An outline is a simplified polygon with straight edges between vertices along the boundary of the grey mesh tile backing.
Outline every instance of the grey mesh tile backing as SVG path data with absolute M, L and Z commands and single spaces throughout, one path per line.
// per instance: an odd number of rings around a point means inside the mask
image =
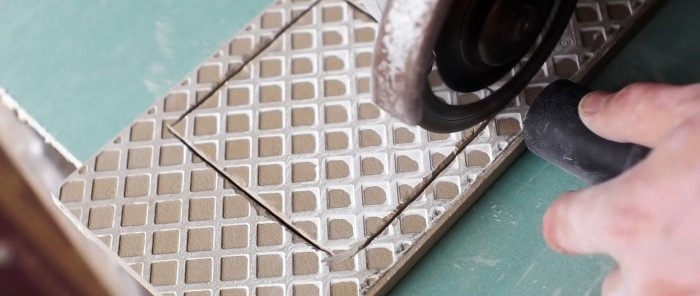
M 279 224 L 258 213 L 217 174 L 165 129 L 190 106 L 204 99 L 206 94 L 231 71 L 249 63 L 174 128 L 241 183 L 292 218 L 295 224 L 333 250 L 341 250 L 368 234 L 446 154 L 465 133 L 435 134 L 393 120 L 371 103 L 370 82 L 372 51 L 378 25 L 342 1 L 323 0 L 271 44 L 271 38 L 293 18 L 310 6 L 313 1 L 277 1 L 150 109 L 68 179 L 57 195 L 67 208 L 101 240 L 165 295 L 354 295 L 379 288 L 372 285 L 398 262 L 408 260 L 404 254 L 449 210 L 468 197 L 463 195 L 504 152 L 519 134 L 530 101 L 547 82 L 584 71 L 601 46 L 615 37 L 615 31 L 634 13 L 638 13 L 654 1 L 581 1 L 576 15 L 554 54 L 524 93 L 513 101 L 408 210 L 369 247 L 350 260 L 330 266 L 322 262 L 325 256 L 294 237 Z M 434 72 L 430 80 L 438 94 L 449 102 L 468 102 L 484 96 L 486 91 L 463 95 L 447 89 Z M 270 45 L 251 61 L 256 48 Z

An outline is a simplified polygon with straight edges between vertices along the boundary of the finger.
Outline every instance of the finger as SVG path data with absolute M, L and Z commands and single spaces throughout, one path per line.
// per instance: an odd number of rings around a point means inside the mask
M 698 114 L 700 110 L 700 84 L 685 86 L 676 86 L 646 83 L 637 83 L 629 86 L 616 93 L 594 92 L 585 97 L 579 105 L 579 114 L 585 125 L 597 134 L 612 141 L 636 143 L 650 147 L 655 147 L 673 130 L 686 119 Z
M 624 291 L 623 282 L 623 277 L 621 271 L 618 267 L 611 271 L 606 277 L 603 283 L 602 288 L 602 296 L 621 296 L 625 295 Z

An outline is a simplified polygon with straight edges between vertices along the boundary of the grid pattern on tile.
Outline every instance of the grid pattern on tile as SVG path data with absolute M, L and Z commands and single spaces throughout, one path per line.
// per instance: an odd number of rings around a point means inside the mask
M 585 70 L 585 63 L 629 16 L 644 8 L 644 2 L 583 0 L 557 50 L 530 86 L 508 106 L 427 191 L 394 224 L 367 249 L 346 262 L 329 266 L 321 263 L 322 256 L 254 208 L 164 128 L 199 100 L 232 69 L 247 61 L 255 49 L 266 44 L 291 19 L 306 9 L 312 1 L 276 2 L 127 129 L 80 170 L 69 177 L 57 196 L 92 232 L 163 293 L 182 295 L 356 295 L 395 263 L 416 238 L 421 236 L 502 151 L 519 132 L 529 102 L 546 82 Z M 435 134 L 394 121 L 371 103 L 369 76 L 377 25 L 342 1 L 324 0 L 307 14 L 174 128 L 244 185 L 287 214 L 301 228 L 330 248 L 341 250 L 364 236 L 449 152 L 463 133 Z M 450 102 L 468 102 L 484 96 L 484 91 L 463 95 L 444 88 L 435 72 L 430 80 L 438 94 Z

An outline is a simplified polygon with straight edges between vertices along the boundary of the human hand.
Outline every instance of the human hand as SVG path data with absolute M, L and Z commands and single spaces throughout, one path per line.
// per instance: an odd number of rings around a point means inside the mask
M 580 191 L 563 194 L 550 208 L 544 216 L 544 236 L 550 247 L 561 252 L 573 254 L 603 253 L 612 256 L 618 263 L 618 267 L 609 274 L 603 285 L 603 295 L 674 295 L 700 295 L 700 84 L 685 86 L 673 86 L 657 84 L 634 84 L 616 93 L 595 92 L 586 97 L 578 108 L 583 121 L 592 131 L 609 140 L 640 144 L 654 149 L 646 159 L 614 179 Z

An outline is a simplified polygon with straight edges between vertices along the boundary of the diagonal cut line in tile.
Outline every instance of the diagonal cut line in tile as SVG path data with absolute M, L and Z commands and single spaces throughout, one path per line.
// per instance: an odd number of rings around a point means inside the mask
M 261 207 L 269 213 L 286 228 L 295 235 L 303 239 L 307 243 L 316 249 L 322 251 L 330 256 L 334 255 L 332 251 L 321 245 L 322 244 L 310 237 L 302 230 L 294 226 L 290 218 L 280 212 L 267 202 L 258 196 L 250 192 L 242 186 L 238 184 L 235 180 L 220 167 L 211 161 L 206 155 L 206 154 L 197 149 L 194 145 L 177 132 L 171 125 L 166 125 L 167 129 L 187 147 L 192 152 L 223 177 L 251 201 Z

